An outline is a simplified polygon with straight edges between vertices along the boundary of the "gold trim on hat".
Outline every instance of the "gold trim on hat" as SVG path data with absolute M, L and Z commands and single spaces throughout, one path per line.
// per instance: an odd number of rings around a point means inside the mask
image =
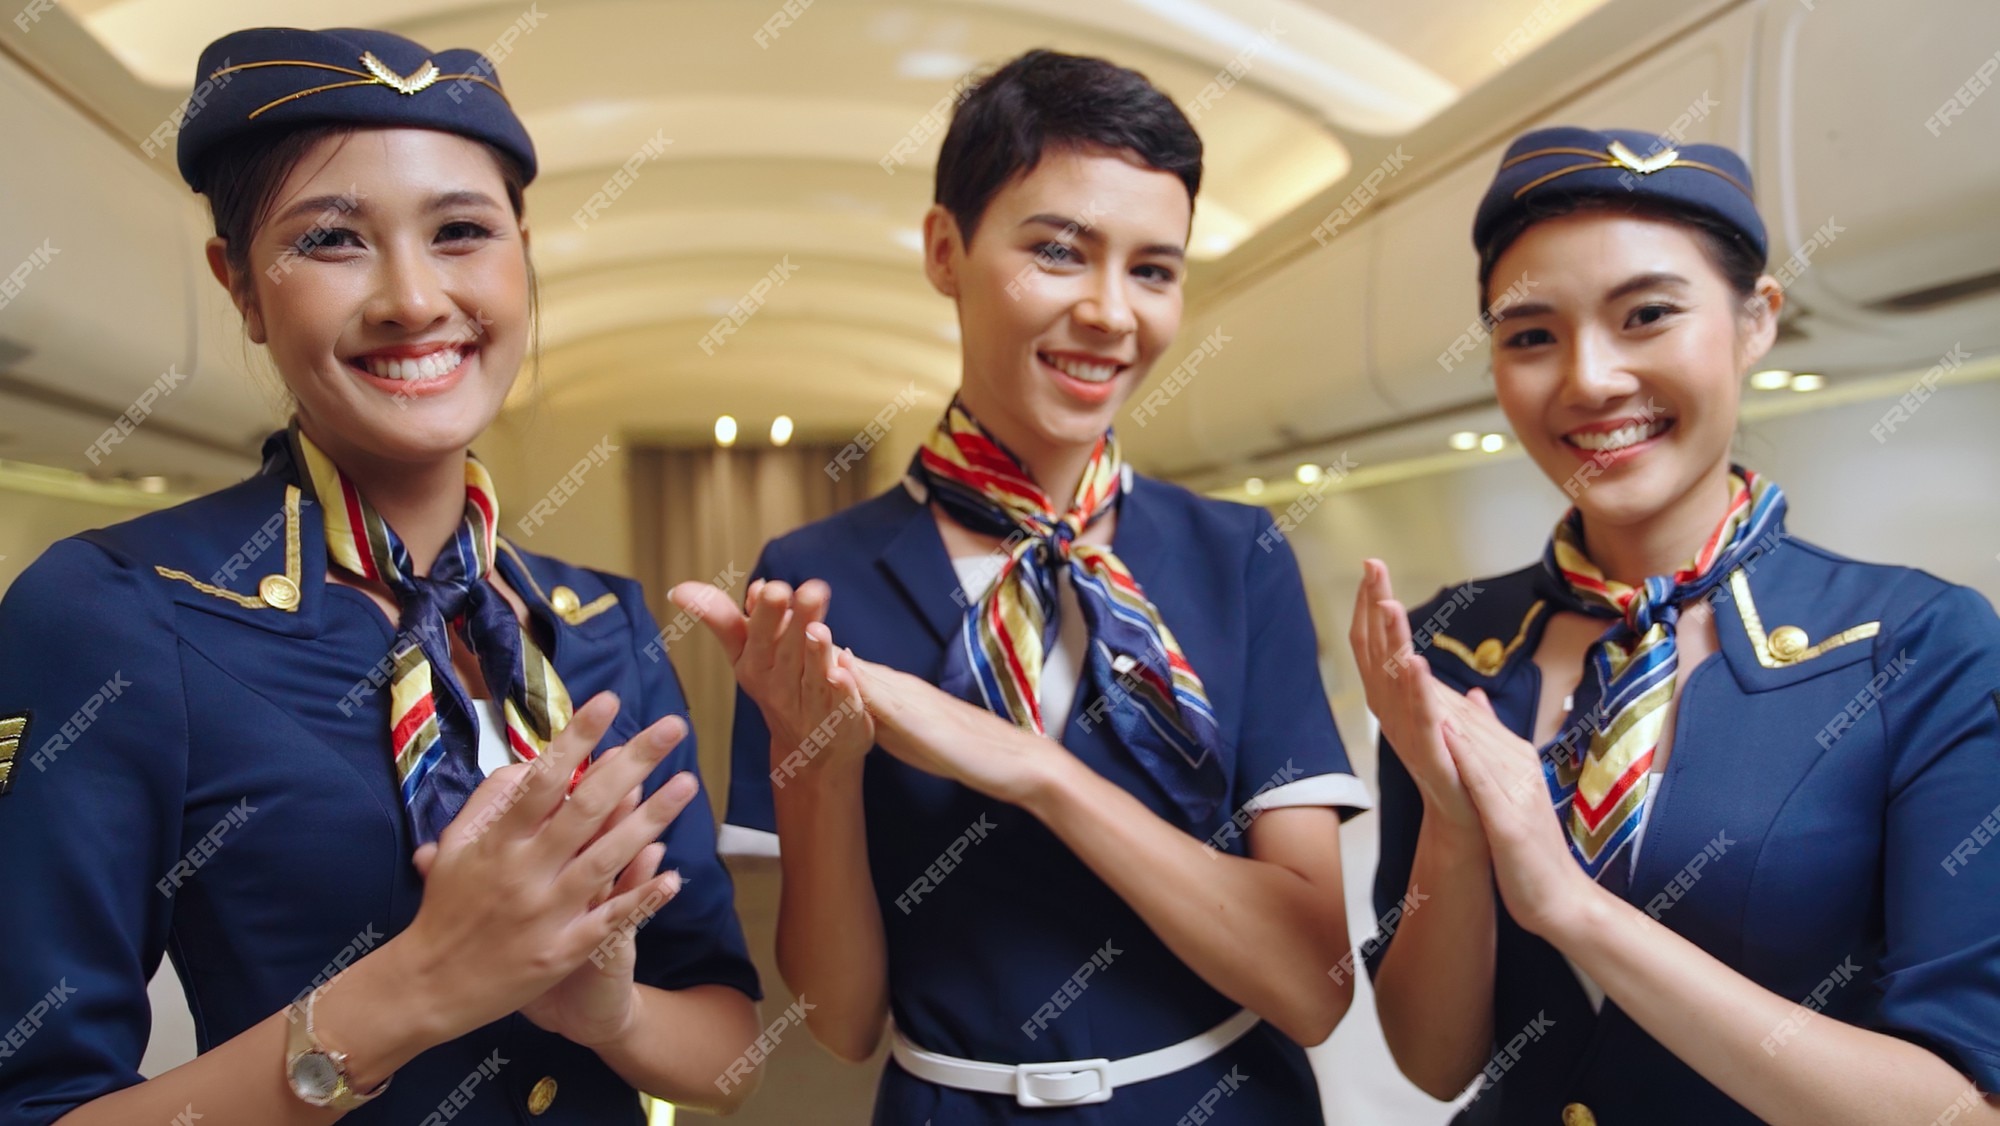
M 1538 149 L 1507 160 L 1499 167 L 1501 172 L 1529 160 L 1550 155 L 1575 155 L 1592 159 L 1539 176 L 1514 192 L 1513 198 L 1518 199 L 1528 192 L 1559 177 L 1578 171 L 1601 168 L 1621 168 L 1644 176 L 1671 167 L 1685 167 L 1707 171 L 1724 179 L 1748 196 L 1755 198 L 1749 187 L 1732 174 L 1712 164 L 1683 158 L 1676 149 L 1669 149 L 1649 157 L 1640 157 L 1621 141 L 1612 140 L 1604 151 L 1567 146 Z
M 208 77 L 214 79 L 230 72 L 270 66 L 302 66 L 355 76 L 355 80 L 331 83 L 296 92 L 274 100 L 250 112 L 245 120 L 253 119 L 270 109 L 287 102 L 325 91 L 365 85 L 382 85 L 404 95 L 412 95 L 445 80 L 466 79 L 485 85 L 507 102 L 506 96 L 499 86 L 482 76 L 470 73 L 442 74 L 429 59 L 410 77 L 397 74 L 369 51 L 359 57 L 366 71 L 306 60 L 271 60 L 232 65 L 218 69 Z

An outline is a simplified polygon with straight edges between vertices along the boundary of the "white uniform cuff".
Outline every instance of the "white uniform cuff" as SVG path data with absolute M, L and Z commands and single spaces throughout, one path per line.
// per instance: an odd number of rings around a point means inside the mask
M 718 854 L 728 856 L 767 857 L 775 858 L 780 855 L 779 838 L 776 833 L 734 824 L 725 823 L 720 828 L 716 845 Z
M 1251 797 L 1243 806 L 1246 812 L 1256 814 L 1270 809 L 1290 807 L 1339 807 L 1359 813 L 1374 808 L 1374 801 L 1365 784 L 1354 774 L 1335 773 L 1315 776 L 1283 784 Z

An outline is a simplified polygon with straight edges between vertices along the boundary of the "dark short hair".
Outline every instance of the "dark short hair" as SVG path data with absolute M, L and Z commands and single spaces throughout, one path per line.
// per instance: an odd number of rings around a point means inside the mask
M 1569 194 L 1541 200 L 1510 215 L 1480 249 L 1479 275 L 1481 309 L 1488 308 L 1491 276 L 1502 254 L 1531 227 L 1549 219 L 1584 211 L 1616 213 L 1675 222 L 1689 228 L 1708 259 L 1738 298 L 1748 300 L 1765 268 L 1767 258 L 1737 227 L 1704 210 L 1653 197 L 1595 192 Z
M 1191 204 L 1198 191 L 1202 172 L 1202 142 L 1181 109 L 1142 74 L 1102 59 L 1034 49 L 1010 61 L 969 88 L 956 107 L 937 164 L 934 200 L 951 212 L 968 244 L 991 199 L 1009 182 L 1034 170 L 1046 151 L 1092 147 L 1131 152 L 1147 167 L 1176 175 L 1185 184 Z

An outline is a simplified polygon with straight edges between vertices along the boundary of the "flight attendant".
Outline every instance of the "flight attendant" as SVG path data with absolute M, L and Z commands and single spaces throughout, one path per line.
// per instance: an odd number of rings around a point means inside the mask
M 7 857 L 8 952 L 0 961 L 0 1011 L 13 1029 L 0 1064 L 0 1119 L 14 1126 L 203 1122 L 208 1126 L 354 1123 L 641 1123 L 639 1090 L 699 1104 L 732 1107 L 745 1090 L 716 1082 L 756 1036 L 757 979 L 745 955 L 671 666 L 640 656 L 656 631 L 636 583 L 518 551 L 501 539 L 494 483 L 468 447 L 496 416 L 530 346 L 532 289 L 522 198 L 536 155 L 484 57 L 366 30 L 253 29 L 224 36 L 202 53 L 198 73 L 219 91 L 180 133 L 179 168 L 215 212 L 208 259 L 294 399 L 294 421 L 265 444 L 263 468 L 246 482 L 169 510 L 58 542 L 14 583 L 0 610 L 0 854 Z M 164 954 L 172 958 L 193 1009 L 199 1057 L 150 1080 L 138 1073 L 149 1030 L 148 983 Z
M 784 873 L 777 956 L 817 1038 L 843 1059 L 867 1060 L 893 1019 L 892 1058 L 880 1082 L 874 1122 L 889 1124 L 1177 1122 L 1190 1114 L 1246 1123 L 1318 1123 L 1319 1097 L 1301 1045 L 1323 1041 L 1350 1003 L 1352 981 L 1332 970 L 1347 950 L 1338 836 L 1340 817 L 1370 804 L 1347 764 L 1318 675 L 1314 635 L 1293 554 L 1264 511 L 1207 499 L 1136 474 L 1121 458 L 1112 423 L 1179 328 L 1185 253 L 1202 145 L 1179 109 L 1140 75 L 1103 61 L 1035 50 L 988 75 L 958 106 L 939 158 L 934 206 L 925 219 L 927 277 L 957 305 L 963 348 L 963 385 L 898 487 L 766 545 L 744 611 L 714 587 L 684 584 L 674 595 L 722 636 L 740 681 L 728 823 L 778 846 Z
M 1982 596 L 1914 569 L 1852 561 L 1787 533 L 1780 483 L 1731 459 L 1742 377 L 1771 347 L 1784 294 L 1764 269 L 1767 242 L 1744 161 L 1728 149 L 1633 132 L 1554 127 L 1514 141 L 1474 221 L 1498 399 L 1524 449 L 1571 501 L 1538 565 L 1478 582 L 1444 626 L 1434 616 L 1453 592 L 1404 614 L 1381 562 L 1367 563 L 1351 638 L 1384 739 L 1379 910 L 1422 888 L 1423 899 L 1371 960 L 1384 1031 L 1403 1072 L 1440 1099 L 1484 1078 L 1461 1123 L 2000 1123 L 2000 1109 L 1980 1093 L 2000 1090 L 2000 856 L 1982 855 L 2000 799 L 2000 622 Z

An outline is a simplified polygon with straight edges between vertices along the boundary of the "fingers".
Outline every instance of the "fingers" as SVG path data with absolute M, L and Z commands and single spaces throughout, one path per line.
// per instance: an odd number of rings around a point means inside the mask
M 683 882 L 679 871 L 670 871 L 646 880 L 630 890 L 615 896 L 591 911 L 589 917 L 592 924 L 607 931 L 622 929 L 635 930 L 643 925 L 666 903 L 678 894 Z
M 1364 677 L 1372 676 L 1370 630 L 1371 624 L 1369 611 L 1375 601 L 1372 592 L 1372 559 L 1364 562 L 1361 578 L 1357 585 L 1349 634 L 1350 648 Z
M 588 907 L 593 910 L 608 900 L 624 894 L 641 885 L 658 872 L 660 862 L 664 858 L 666 847 L 664 843 L 656 841 L 640 850 L 619 874 L 614 882 L 592 897 Z
M 453 820 L 453 824 L 464 823 L 470 836 L 476 836 L 521 800 L 524 789 L 534 768 L 532 764 L 516 762 L 492 771 L 478 785 Z
M 1464 789 L 1483 819 L 1488 815 L 1495 784 L 1485 755 L 1480 754 L 1472 737 L 1451 720 L 1444 720 L 1440 726 L 1446 748 L 1453 762 Z
M 573 713 L 569 724 L 555 736 L 541 755 L 518 770 L 511 766 L 494 773 L 501 776 L 500 800 L 482 812 L 478 819 L 460 816 L 446 829 L 447 835 L 465 826 L 464 832 L 475 834 L 490 821 L 503 826 L 511 835 L 524 836 L 533 832 L 563 801 L 569 782 L 579 764 L 586 760 L 616 717 L 620 704 L 614 692 L 600 692 Z
M 777 643 L 791 611 L 792 591 L 790 585 L 780 581 L 766 581 L 757 585 L 756 592 L 750 596 L 750 608 L 746 646 L 741 656 L 741 663 L 749 670 L 759 671 L 771 668 L 775 660 Z
M 1477 704 L 1483 711 L 1487 715 L 1497 719 L 1497 713 L 1494 709 L 1490 699 L 1481 687 L 1475 686 L 1466 693 L 1466 698 Z
M 567 890 L 580 894 L 605 885 L 629 865 L 687 806 L 697 793 L 699 788 L 692 773 L 683 772 L 673 776 L 629 816 L 608 827 L 604 833 L 572 859 L 558 878 Z
M 416 849 L 412 857 L 412 862 L 421 879 L 427 879 L 430 871 L 434 865 L 439 851 L 439 845 L 435 842 L 427 842 Z
M 638 734 L 630 742 L 601 754 L 569 797 L 553 814 L 543 832 L 552 847 L 565 857 L 573 857 L 590 842 L 607 833 L 607 823 L 630 791 L 640 785 L 688 733 L 686 723 L 676 715 L 668 715 Z M 617 873 L 615 867 L 603 873 L 602 880 L 608 882 Z M 630 857 L 629 853 L 620 859 L 620 865 Z
M 828 609 L 830 589 L 823 581 L 809 580 L 794 591 L 791 603 L 791 614 L 777 642 L 773 668 L 780 681 L 779 687 L 795 706 L 813 696 L 803 689 L 804 679 L 809 673 L 805 630 L 815 625 L 824 630 L 823 620 Z
M 668 594 L 669 600 L 683 611 L 699 619 L 722 644 L 726 654 L 733 665 L 741 655 L 747 642 L 747 619 L 726 592 L 711 584 L 702 582 L 684 582 L 673 587 Z

